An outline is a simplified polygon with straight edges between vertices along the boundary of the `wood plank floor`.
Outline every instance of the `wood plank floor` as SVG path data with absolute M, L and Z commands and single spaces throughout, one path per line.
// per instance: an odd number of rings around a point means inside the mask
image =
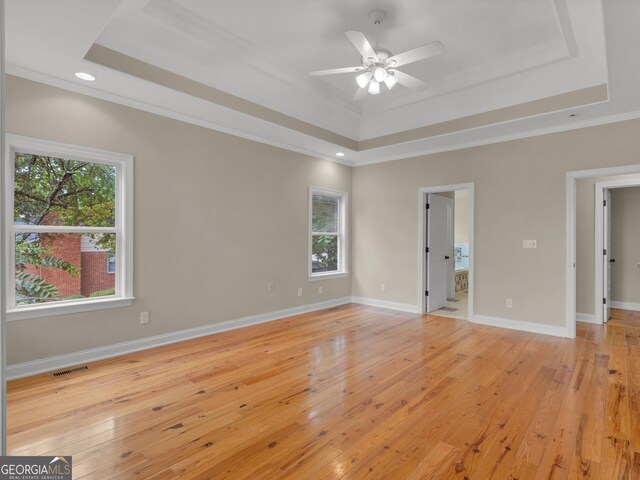
M 353 304 L 171 345 L 91 364 L 88 371 L 59 378 L 44 375 L 13 381 L 8 386 L 8 446 L 12 455 L 73 455 L 74 479 L 118 479 L 386 479 L 640 479 L 640 329 L 617 326 L 578 325 L 578 339 L 571 340 L 476 325 L 449 318 L 413 315 Z
M 636 328 L 640 328 L 640 312 L 627 310 L 617 309 L 610 309 L 610 317 L 608 323 L 611 325 L 625 327 Z

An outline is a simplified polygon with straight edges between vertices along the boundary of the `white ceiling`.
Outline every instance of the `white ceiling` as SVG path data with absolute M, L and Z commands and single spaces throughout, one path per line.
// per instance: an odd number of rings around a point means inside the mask
M 640 35 L 632 20 L 640 15 L 640 2 L 630 0 L 326 0 L 216 0 L 6 0 L 6 44 L 7 72 L 323 158 L 331 158 L 338 149 L 346 152 L 345 163 L 362 164 L 561 129 L 633 115 L 640 109 L 640 98 L 631 79 L 638 79 L 638 62 L 628 45 L 637 45 Z M 95 43 L 354 140 L 361 141 L 608 83 L 610 101 L 573 109 L 581 114 L 569 123 L 563 111 L 358 152 L 323 140 L 85 60 L 84 55 Z M 356 88 L 353 74 L 316 78 L 307 76 L 306 71 L 357 65 L 360 56 L 344 35 L 345 30 L 362 30 L 370 40 L 398 53 L 438 39 L 446 45 L 445 54 L 402 68 L 408 73 L 429 82 L 425 91 L 412 91 L 401 87 L 361 102 L 350 100 Z M 378 30 L 366 17 L 370 10 L 382 8 L 389 15 Z M 77 70 L 89 70 L 99 78 L 94 84 L 84 84 L 72 75 Z M 29 25 L 29 35 L 24 34 L 24 25 Z

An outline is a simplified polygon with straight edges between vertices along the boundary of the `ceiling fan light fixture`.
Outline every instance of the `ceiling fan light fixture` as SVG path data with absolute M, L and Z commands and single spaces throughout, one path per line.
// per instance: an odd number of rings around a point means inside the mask
M 376 95 L 380 93 L 380 84 L 374 79 L 370 82 L 369 86 L 368 93 L 374 95 Z
M 385 79 L 384 82 L 390 91 L 398 82 L 397 78 L 393 75 L 389 74 Z
M 373 75 L 372 73 L 367 71 L 367 72 L 361 74 L 356 77 L 356 81 L 359 87 L 361 88 L 365 88 L 370 81 Z
M 378 82 L 382 82 L 387 78 L 388 74 L 385 68 L 381 66 L 379 66 L 374 69 L 373 74 L 374 79 Z

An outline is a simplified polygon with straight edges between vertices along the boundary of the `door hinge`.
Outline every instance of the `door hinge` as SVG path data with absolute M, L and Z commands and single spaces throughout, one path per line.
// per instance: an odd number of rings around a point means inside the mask
M 607 201 L 605 200 L 603 200 L 603 206 L 606 207 L 607 205 Z
M 607 251 L 605 248 L 603 251 L 603 255 L 607 255 Z
M 429 209 L 430 207 L 429 203 L 426 204 L 426 209 Z
M 425 296 L 429 296 L 429 294 L 428 290 L 425 290 Z
M 426 247 L 425 250 L 426 253 L 429 253 L 429 247 Z
M 605 298 L 603 298 L 603 304 L 606 305 L 607 303 L 607 299 Z

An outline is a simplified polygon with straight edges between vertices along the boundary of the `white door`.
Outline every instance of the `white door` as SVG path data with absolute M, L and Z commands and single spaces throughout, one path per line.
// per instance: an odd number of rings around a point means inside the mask
M 453 199 L 447 198 L 447 252 L 447 272 L 448 276 L 447 283 L 447 301 L 455 301 L 455 223 L 455 200 Z
M 608 321 L 610 314 L 611 290 L 611 267 L 613 262 L 611 248 L 611 226 L 612 222 L 611 211 L 611 192 L 607 188 L 604 192 L 603 219 L 604 231 L 603 246 L 604 244 L 603 259 L 603 265 L 604 279 L 603 283 L 604 287 L 603 296 L 603 319 L 605 323 Z
M 426 297 L 427 312 L 432 312 L 447 305 L 447 299 L 449 274 L 448 270 L 452 259 L 450 253 L 451 248 L 448 244 L 449 230 L 448 220 L 449 216 L 449 208 L 453 208 L 453 200 L 437 194 L 429 194 L 427 202 L 429 206 L 427 210 L 427 288 L 425 293 Z

